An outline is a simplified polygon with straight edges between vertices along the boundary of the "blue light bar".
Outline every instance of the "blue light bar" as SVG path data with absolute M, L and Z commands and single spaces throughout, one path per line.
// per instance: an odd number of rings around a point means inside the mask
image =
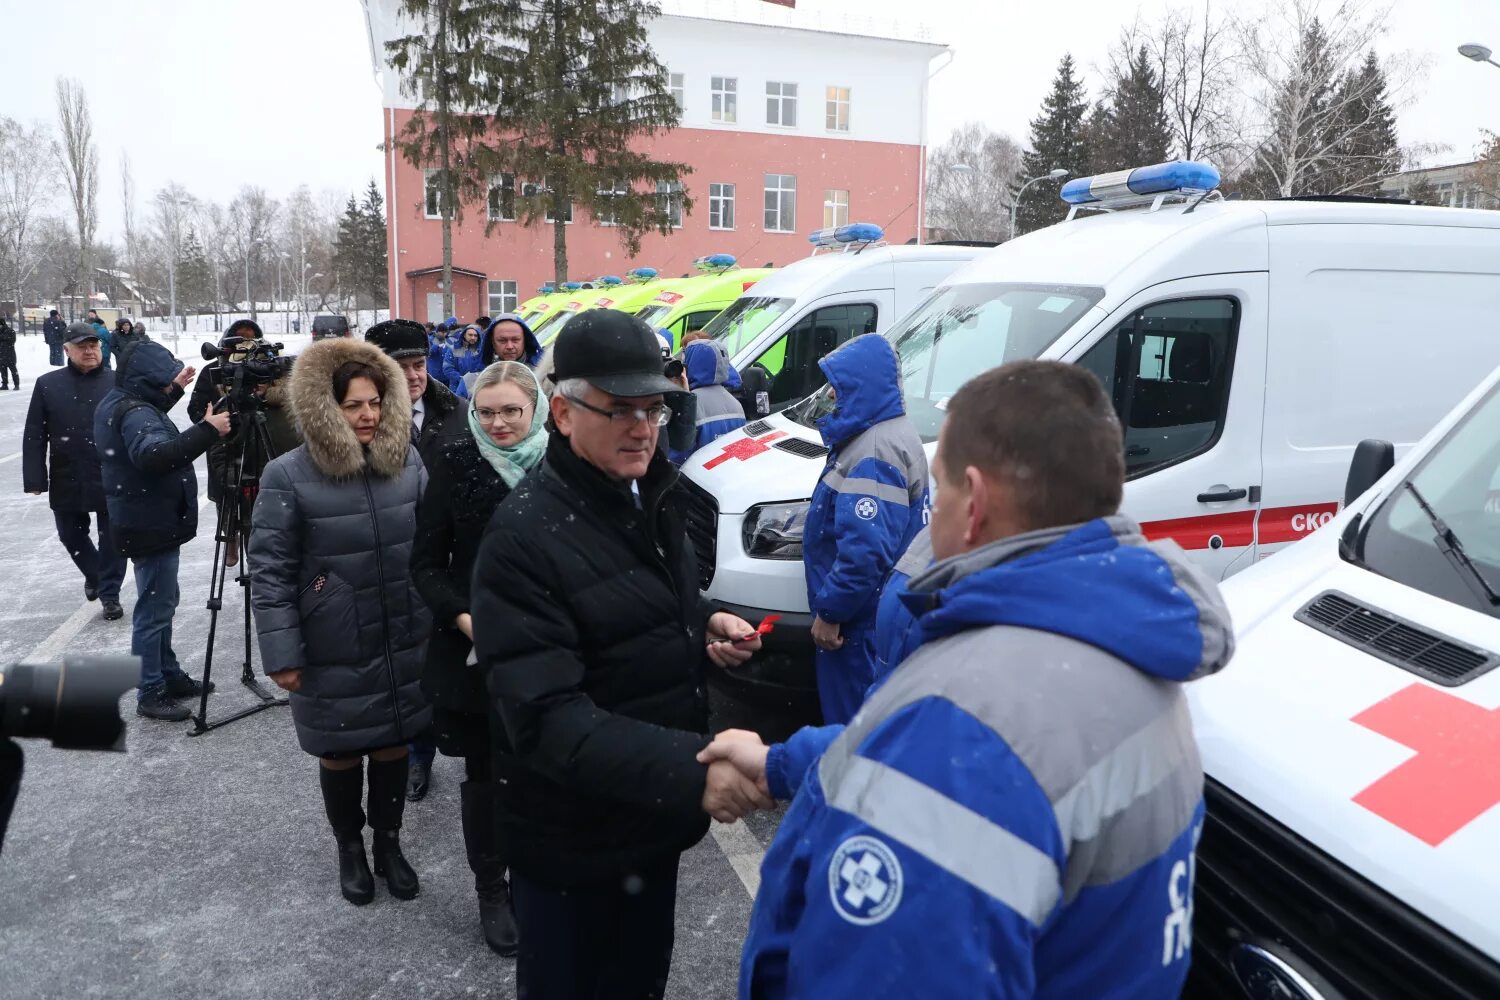
M 736 266 L 737 260 L 735 256 L 725 253 L 719 253 L 703 256 L 694 261 L 694 268 L 706 272 L 727 270 Z
M 579 282 L 573 281 L 563 282 L 562 289 L 565 291 L 578 291 L 584 286 Z
M 1202 192 L 1217 189 L 1221 180 L 1220 172 L 1210 164 L 1196 161 L 1172 161 L 1153 165 L 1071 180 L 1062 187 L 1060 194 L 1061 200 L 1072 205 L 1091 204 L 1153 195 L 1168 192 Z
M 883 229 L 879 225 L 868 223 L 855 223 L 837 227 L 830 227 L 817 230 L 808 235 L 808 241 L 818 247 L 830 247 L 854 244 L 867 244 L 877 242 L 884 237 Z
M 638 267 L 627 272 L 627 276 L 642 282 L 651 280 L 657 277 L 658 273 L 657 269 L 649 267 Z
M 553 294 L 556 290 L 554 284 L 551 282 L 546 282 L 537 289 L 538 293 L 544 295 Z
M 597 280 L 597 284 L 607 287 L 611 287 L 621 285 L 624 283 L 621 277 L 613 275 L 600 276 Z

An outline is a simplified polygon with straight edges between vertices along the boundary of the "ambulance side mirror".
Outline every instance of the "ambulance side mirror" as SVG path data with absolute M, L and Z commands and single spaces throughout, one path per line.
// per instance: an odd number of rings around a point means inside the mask
M 1394 445 L 1390 442 L 1377 439 L 1367 439 L 1360 442 L 1353 455 L 1346 481 L 1343 504 L 1348 507 L 1394 466 Z

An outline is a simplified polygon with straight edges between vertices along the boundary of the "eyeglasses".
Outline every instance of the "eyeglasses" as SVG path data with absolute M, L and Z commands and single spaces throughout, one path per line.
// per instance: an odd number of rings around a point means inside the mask
M 643 420 L 657 427 L 665 426 L 671 418 L 672 410 L 664 404 L 655 404 L 644 409 L 624 407 L 613 409 L 603 409 L 571 396 L 566 396 L 569 402 L 597 414 L 607 417 L 612 424 L 624 423 L 631 424 Z
M 523 406 L 507 405 L 497 410 L 485 408 L 476 408 L 475 412 L 480 422 L 486 424 L 494 422 L 497 417 L 508 423 L 519 423 L 524 417 L 530 406 Z

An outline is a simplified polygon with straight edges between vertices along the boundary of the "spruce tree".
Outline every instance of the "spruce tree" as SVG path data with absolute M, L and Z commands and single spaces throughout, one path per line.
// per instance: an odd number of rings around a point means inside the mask
M 190 225 L 183 240 L 176 266 L 176 280 L 178 295 L 189 311 L 200 311 L 213 300 L 213 271 L 202 243 L 194 230 Z
M 1401 158 L 1394 111 L 1389 104 L 1384 73 L 1375 53 L 1370 51 L 1360 67 L 1346 74 L 1333 98 L 1337 114 L 1333 126 L 1337 131 L 1323 179 L 1326 193 L 1375 195 L 1379 193 L 1381 179 L 1399 170 Z
M 1172 145 L 1172 136 L 1166 111 L 1162 83 L 1148 51 L 1142 44 L 1117 71 L 1118 75 L 1112 80 L 1108 98 L 1099 104 L 1088 137 L 1093 172 L 1100 173 L 1159 163 L 1168 159 Z
M 366 270 L 361 259 L 366 238 L 365 220 L 353 195 L 347 200 L 344 212 L 339 218 L 334 246 L 334 270 L 339 286 L 354 294 L 357 309 L 359 295 L 364 289 Z
M 1044 175 L 1056 168 L 1066 169 L 1075 177 L 1090 170 L 1091 161 L 1085 135 L 1084 118 L 1088 106 L 1083 84 L 1075 74 L 1075 66 L 1070 54 L 1065 54 L 1060 63 L 1050 91 L 1038 116 L 1032 121 L 1028 152 L 1023 155 L 1021 176 L 1017 180 L 1017 192 L 1029 179 Z M 1058 184 L 1050 181 L 1041 181 L 1027 189 L 1017 208 L 1017 233 L 1025 233 L 1060 221 L 1066 215 L 1066 206 L 1058 199 Z
M 362 249 L 358 258 L 360 262 L 360 281 L 376 309 L 385 308 L 389 300 L 387 226 L 383 198 L 372 177 L 358 210 Z

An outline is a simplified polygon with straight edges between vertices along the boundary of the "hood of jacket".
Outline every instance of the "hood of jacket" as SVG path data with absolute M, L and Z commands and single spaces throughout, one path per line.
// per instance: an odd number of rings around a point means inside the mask
M 727 355 L 713 342 L 702 340 L 689 343 L 683 353 L 683 361 L 690 388 L 695 389 L 712 385 L 726 385 L 730 382 L 729 375 L 732 370 Z
M 481 359 L 485 368 L 494 363 L 497 359 L 494 355 L 493 336 L 494 327 L 499 323 L 505 321 L 514 322 L 523 329 L 523 356 L 521 360 L 534 370 L 540 362 L 542 354 L 542 348 L 536 336 L 527 322 L 514 314 L 504 314 L 495 318 L 483 333 Z
M 1150 675 L 1176 681 L 1194 680 L 1222 669 L 1233 653 L 1233 632 L 1229 613 L 1216 584 L 1190 563 L 1174 542 L 1148 543 L 1133 520 L 1117 515 L 1077 525 L 1047 529 L 1007 538 L 936 563 L 910 580 L 900 598 L 918 618 L 923 642 L 971 629 L 1002 625 L 1034 629 L 1067 636 L 1100 649 Z
M 145 340 L 127 353 L 116 375 L 116 382 L 127 394 L 147 402 L 164 412 L 170 410 L 179 397 L 169 394 L 165 390 L 185 366 L 162 345 Z
M 817 422 L 824 444 L 833 449 L 880 422 L 904 415 L 905 411 L 901 388 L 898 358 L 892 345 L 880 334 L 864 334 L 849 341 L 820 360 L 818 364 L 837 394 L 835 410 Z
M 289 396 L 291 408 L 310 458 L 321 472 L 333 479 L 347 479 L 358 475 L 367 464 L 373 474 L 387 478 L 399 475 L 403 470 L 411 440 L 412 408 L 400 367 L 375 345 L 350 338 L 331 338 L 314 343 L 299 355 L 290 378 Z M 343 416 L 333 393 L 332 376 L 338 367 L 348 361 L 360 361 L 385 373 L 386 389 L 382 396 L 381 416 L 373 442 L 364 449 Z

